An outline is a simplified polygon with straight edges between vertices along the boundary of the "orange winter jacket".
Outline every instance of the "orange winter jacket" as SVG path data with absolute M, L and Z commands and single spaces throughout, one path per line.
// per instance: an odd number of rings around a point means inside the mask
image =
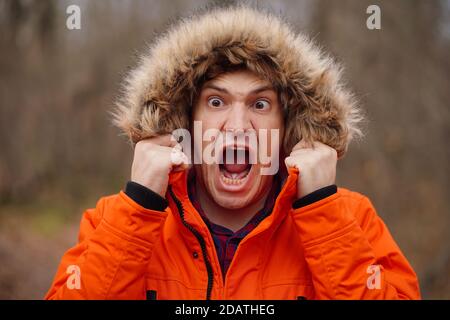
M 80 225 L 79 243 L 64 255 L 46 299 L 282 299 L 420 299 L 420 294 L 416 275 L 368 199 L 360 194 L 339 188 L 337 193 L 312 204 L 294 210 L 291 205 L 295 199 L 298 173 L 297 169 L 290 169 L 288 177 L 277 199 L 272 213 L 267 217 L 241 241 L 226 275 L 223 279 L 211 234 L 199 214 L 188 199 L 186 171 L 170 174 L 167 196 L 169 207 L 163 212 L 150 210 L 140 206 L 123 192 L 100 199 L 95 209 L 89 209 L 84 214 Z M 78 270 L 79 286 L 69 285 L 74 267 Z

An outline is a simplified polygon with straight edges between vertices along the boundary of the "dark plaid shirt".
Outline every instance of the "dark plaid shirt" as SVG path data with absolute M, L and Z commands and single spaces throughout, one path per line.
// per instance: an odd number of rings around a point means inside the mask
M 202 209 L 196 196 L 195 179 L 194 169 L 189 174 L 188 191 L 190 199 L 193 205 L 200 214 L 211 233 L 214 242 L 222 272 L 223 275 L 225 276 L 234 255 L 241 240 L 248 234 L 266 217 L 271 214 L 277 197 L 280 191 L 281 184 L 277 175 L 266 200 L 263 208 L 255 214 L 251 220 L 243 227 L 239 230 L 235 232 L 225 227 L 215 224 L 208 219 L 207 216 Z

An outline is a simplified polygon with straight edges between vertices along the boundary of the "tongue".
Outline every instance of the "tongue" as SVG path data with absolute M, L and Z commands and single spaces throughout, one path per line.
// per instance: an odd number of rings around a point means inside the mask
M 231 173 L 238 173 L 242 172 L 247 169 L 248 164 L 225 164 L 223 165 L 225 170 Z

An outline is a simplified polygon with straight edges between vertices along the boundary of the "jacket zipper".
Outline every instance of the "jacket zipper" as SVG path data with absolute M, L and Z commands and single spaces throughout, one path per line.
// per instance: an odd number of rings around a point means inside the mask
M 178 209 L 180 216 L 182 222 L 185 227 L 195 236 L 199 243 L 202 251 L 202 253 L 207 271 L 208 278 L 207 285 L 207 289 L 206 300 L 211 300 L 211 294 L 213 286 L 213 272 L 211 264 L 209 260 L 206 248 L 206 244 L 204 239 L 198 231 L 191 225 L 185 221 L 184 213 L 184 209 L 181 202 L 175 195 L 172 189 L 172 185 L 169 185 L 168 190 Z

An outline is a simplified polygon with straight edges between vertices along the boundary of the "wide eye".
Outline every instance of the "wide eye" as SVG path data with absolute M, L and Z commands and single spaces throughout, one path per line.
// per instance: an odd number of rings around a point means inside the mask
M 218 108 L 224 105 L 223 101 L 221 99 L 216 97 L 211 97 L 213 98 L 208 99 L 208 105 L 214 108 Z
M 268 101 L 264 100 L 259 100 L 254 103 L 254 108 L 258 110 L 268 110 L 270 107 L 270 105 Z

